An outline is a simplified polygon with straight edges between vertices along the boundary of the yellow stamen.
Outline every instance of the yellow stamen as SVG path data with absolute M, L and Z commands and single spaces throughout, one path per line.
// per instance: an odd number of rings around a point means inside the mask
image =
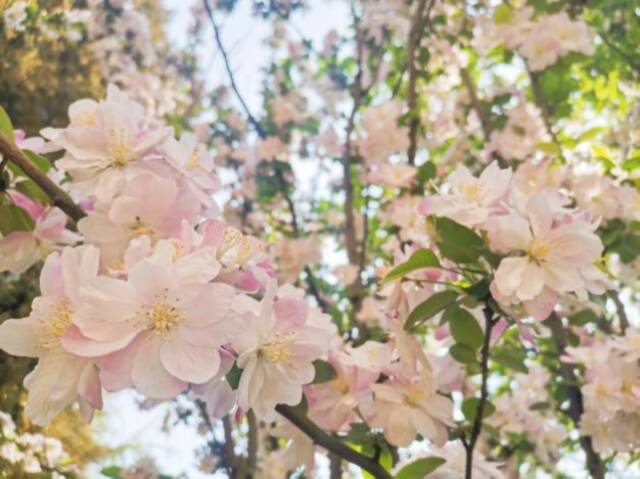
M 50 351 L 59 347 L 61 339 L 72 325 L 73 313 L 70 301 L 66 298 L 62 298 L 51 306 L 46 317 L 43 322 L 42 333 L 36 346 L 40 349 Z
M 186 315 L 175 307 L 167 303 L 166 300 L 163 299 L 158 302 L 150 306 L 146 307 L 143 313 L 147 320 L 149 329 L 160 334 L 166 334 L 175 328 L 186 319 Z
M 291 365 L 293 355 L 288 348 L 292 341 L 294 333 L 286 333 L 284 334 L 276 334 L 274 341 L 268 342 L 259 349 L 258 355 L 265 358 L 274 364 L 284 364 Z

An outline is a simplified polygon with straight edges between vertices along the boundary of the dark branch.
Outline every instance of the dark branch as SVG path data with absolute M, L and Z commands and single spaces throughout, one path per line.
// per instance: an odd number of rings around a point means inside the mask
M 86 212 L 76 204 L 66 193 L 32 162 L 25 156 L 23 152 L 7 139 L 4 135 L 0 134 L 0 155 L 2 155 L 4 161 L 9 161 L 18 166 L 24 174 L 37 184 L 49 197 L 54 205 L 58 207 L 76 222 L 86 216 Z
M 380 464 L 371 458 L 356 451 L 345 444 L 337 438 L 330 435 L 316 425 L 304 414 L 299 409 L 284 405 L 278 405 L 275 410 L 292 423 L 308 436 L 314 443 L 326 449 L 330 452 L 355 465 L 368 472 L 377 479 L 391 479 L 392 477 Z

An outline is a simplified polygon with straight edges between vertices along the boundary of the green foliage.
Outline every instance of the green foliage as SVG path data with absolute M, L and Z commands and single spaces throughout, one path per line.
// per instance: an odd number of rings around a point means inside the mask
M 414 308 L 412 312 L 409 315 L 404 325 L 405 330 L 411 331 L 419 325 L 447 308 L 457 299 L 459 293 L 449 290 L 435 293 L 426 300 Z
M 428 268 L 439 267 L 440 263 L 434 253 L 426 249 L 420 249 L 412 254 L 408 260 L 392 269 L 383 279 L 383 283 L 395 280 L 401 278 L 414 271 L 421 269 Z
M 13 142 L 14 140 L 14 132 L 13 125 L 9 116 L 5 110 L 1 105 L 0 108 L 0 133 L 4 135 L 8 139 Z
M 395 479 L 413 479 L 422 478 L 435 470 L 446 462 L 444 458 L 433 456 L 416 460 L 405 466 L 395 475 Z
M 450 332 L 456 343 L 466 346 L 472 349 L 477 349 L 481 347 L 483 343 L 484 334 L 475 317 L 468 311 L 456 305 L 452 305 L 447 308 L 444 314 L 444 319 L 449 325 Z
M 480 399 L 476 397 L 471 397 L 469 398 L 465 398 L 461 407 L 461 409 L 466 420 L 473 424 L 477 415 Z M 494 405 L 488 400 L 486 400 L 483 408 L 483 412 L 482 416 L 484 420 L 485 419 L 490 416 L 494 413 L 496 409 Z
M 314 379 L 312 384 L 318 384 L 327 382 L 332 380 L 336 378 L 337 374 L 333 366 L 329 362 L 322 360 L 314 360 L 313 364 L 315 371 Z
M 479 235 L 470 229 L 448 218 L 442 217 L 431 217 L 431 222 L 436 234 L 436 242 L 440 251 L 444 257 L 458 263 L 474 263 L 478 261 L 484 249 L 484 241 Z

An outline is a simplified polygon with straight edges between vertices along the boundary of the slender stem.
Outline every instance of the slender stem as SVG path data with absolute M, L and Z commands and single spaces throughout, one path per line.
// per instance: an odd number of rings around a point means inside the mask
M 416 63 L 416 51 L 420 45 L 422 37 L 429 23 L 429 20 L 432 9 L 435 4 L 435 0 L 430 0 L 427 8 L 427 0 L 420 0 L 413 17 L 408 40 L 407 53 L 407 62 L 409 74 L 409 79 L 407 97 L 409 113 L 409 146 L 407 154 L 409 163 L 415 165 L 415 157 L 417 150 L 417 135 L 420 122 L 419 112 L 417 110 L 417 83 L 418 71 Z
M 86 216 L 85 211 L 77 205 L 66 192 L 65 192 L 34 164 L 26 156 L 26 155 L 3 135 L 0 132 L 0 155 L 2 155 L 3 159 L 11 162 L 19 167 L 23 173 L 38 185 L 49 197 L 54 205 L 58 207 L 76 222 Z
M 299 410 L 290 406 L 280 404 L 276 407 L 276 411 L 291 422 L 309 437 L 316 444 L 326 449 L 330 452 L 355 465 L 368 472 L 378 479 L 391 479 L 392 477 L 380 464 L 369 457 L 356 451 L 345 444 L 337 438 L 330 435 L 320 428 L 314 423 L 303 413 Z
M 465 479 L 472 479 L 473 467 L 473 453 L 482 429 L 485 406 L 488 398 L 488 379 L 491 336 L 492 330 L 497 321 L 493 311 L 487 303 L 483 310 L 486 324 L 481 352 L 481 386 L 480 395 L 474 420 L 469 438 L 463 442 L 466 452 L 466 456 Z
M 581 417 L 584 411 L 582 392 L 577 384 L 577 379 L 572 365 L 560 360 L 559 371 L 560 375 L 565 383 L 569 405 L 568 414 L 577 429 L 579 427 Z M 595 479 L 604 479 L 605 475 L 605 467 L 598 453 L 594 450 L 591 437 L 581 435 L 579 442 L 586 456 L 587 467 L 591 475 Z M 567 333 L 559 316 L 554 311 L 544 323 L 544 324 L 550 328 L 552 338 L 557 348 L 559 358 L 563 356 L 568 343 Z
M 257 468 L 258 446 L 258 422 L 252 409 L 247 412 L 248 432 L 248 456 L 247 461 L 248 477 L 253 477 Z
M 527 64 L 527 70 L 530 80 L 531 87 L 534 100 L 539 109 L 540 110 L 545 128 L 552 140 L 560 149 L 562 152 L 562 146 L 556 134 L 553 130 L 551 118 L 552 115 L 549 106 L 545 100 L 544 96 L 540 87 L 539 75 L 531 70 Z
M 268 136 L 260 122 L 252 113 L 238 87 L 235 78 L 227 51 L 222 41 L 220 29 L 215 20 L 213 11 L 207 0 L 203 0 L 204 7 L 213 29 L 216 44 L 222 55 L 229 82 L 236 97 L 240 103 L 245 114 L 249 122 L 260 139 L 264 139 Z M 284 198 L 291 216 L 291 224 L 294 232 L 298 237 L 301 233 L 296 210 L 294 202 L 288 192 L 287 182 L 281 170 L 276 166 L 275 169 L 275 175 L 278 182 L 281 194 Z M 321 295 L 315 276 L 309 267 L 305 266 L 304 270 L 306 274 L 309 287 L 311 293 L 315 298 L 319 306 L 326 311 L 330 305 L 326 299 Z
M 613 51 L 623 59 L 636 73 L 640 73 L 640 63 L 636 62 L 630 55 L 626 53 L 619 47 L 612 42 L 607 35 L 603 32 L 598 32 L 598 34 L 606 45 Z
M 471 107 L 479 119 L 485 144 L 490 141 L 492 129 L 491 128 L 490 118 L 482 107 L 480 100 L 477 94 L 474 82 L 469 72 L 466 68 L 461 68 L 460 73 L 462 81 L 469 96 Z M 496 151 L 494 151 L 491 156 L 497 161 L 499 165 L 503 166 L 507 164 L 506 160 Z
M 617 311 L 621 334 L 624 335 L 626 331 L 629 326 L 629 322 L 625 307 L 621 300 L 619 296 L 618 291 L 614 290 L 610 290 L 608 293 L 609 296 L 613 301 Z
M 340 457 L 333 453 L 329 453 L 330 467 L 330 479 L 342 479 L 342 461 Z

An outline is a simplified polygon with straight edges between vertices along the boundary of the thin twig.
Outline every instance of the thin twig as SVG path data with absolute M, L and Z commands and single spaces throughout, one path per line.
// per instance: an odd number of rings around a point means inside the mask
M 276 411 L 292 423 L 308 436 L 314 443 L 337 455 L 343 459 L 355 465 L 368 472 L 377 479 L 391 479 L 392 477 L 380 464 L 369 457 L 356 451 L 345 444 L 337 438 L 330 435 L 320 428 L 314 423 L 303 413 L 299 410 L 290 406 L 280 404 L 276 407 Z
M 577 379 L 572 365 L 560 360 L 559 371 L 561 376 L 565 383 L 569 402 L 568 414 L 577 429 L 579 429 L 581 417 L 584 411 L 582 392 L 577 384 Z M 598 453 L 594 450 L 591 437 L 581 435 L 579 442 L 586 456 L 588 470 L 594 479 L 604 479 L 605 475 L 605 467 Z M 562 357 L 568 344 L 568 340 L 566 331 L 559 316 L 554 311 L 544 323 L 551 331 L 551 335 L 558 351 L 558 357 Z
M 473 467 L 473 458 L 474 450 L 482 429 L 485 408 L 488 397 L 488 374 L 489 370 L 488 366 L 490 354 L 491 334 L 493 327 L 497 321 L 493 311 L 487 303 L 483 310 L 486 324 L 481 352 L 481 386 L 480 395 L 474 420 L 468 441 L 462 441 L 466 451 L 466 458 L 465 479 L 472 479 Z
M 623 336 L 626 332 L 626 331 L 629 326 L 629 322 L 625 307 L 620 298 L 618 292 L 614 290 L 610 290 L 608 293 L 609 296 L 613 301 L 616 308 L 620 327 L 620 331 Z
M 415 158 L 417 150 L 417 136 L 420 119 L 417 109 L 417 83 L 418 71 L 416 63 L 416 51 L 419 47 L 424 33 L 428 27 L 431 12 L 435 4 L 435 0 L 431 0 L 427 8 L 427 0 L 419 0 L 410 30 L 407 49 L 407 63 L 409 75 L 407 98 L 409 113 L 409 137 L 408 160 L 411 165 L 415 164 Z
M 215 20 L 214 13 L 209 4 L 208 0 L 203 0 L 204 6 L 213 29 L 216 44 L 222 55 L 229 82 L 234 93 L 241 105 L 249 122 L 260 139 L 266 139 L 267 133 L 261 124 L 252 113 L 242 95 L 237 85 L 228 54 L 222 41 L 220 29 Z M 276 166 L 275 171 L 275 175 L 278 182 L 281 194 L 284 198 L 291 216 L 292 228 L 297 237 L 301 234 L 300 228 L 298 222 L 298 218 L 294 202 L 288 192 L 287 182 L 281 170 Z M 329 306 L 328 302 L 321 294 L 315 276 L 309 267 L 305 266 L 304 270 L 306 274 L 310 291 L 321 308 L 326 311 Z
M 637 63 L 630 55 L 625 52 L 612 42 L 604 32 L 598 32 L 598 34 L 606 45 L 624 60 L 636 73 L 640 73 L 640 63 Z
M 7 139 L 4 135 L 0 133 L 0 154 L 4 159 L 9 161 L 18 166 L 24 174 L 37 184 L 49 197 L 54 205 L 58 207 L 76 222 L 86 216 L 86 212 L 76 204 L 66 192 L 65 192 L 56 184 L 30 160 L 25 156 L 23 152 Z
M 247 461 L 248 477 L 253 477 L 257 468 L 258 446 L 258 423 L 255 414 L 252 409 L 247 412 L 248 432 L 248 457 Z

